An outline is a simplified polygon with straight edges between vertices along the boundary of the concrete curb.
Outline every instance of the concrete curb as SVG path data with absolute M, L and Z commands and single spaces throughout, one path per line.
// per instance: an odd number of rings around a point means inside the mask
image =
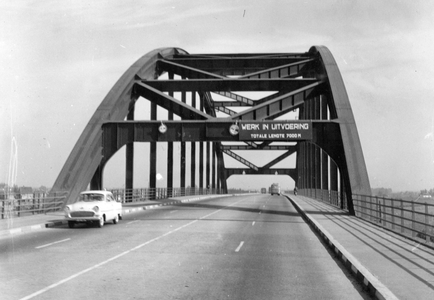
M 123 208 L 123 214 L 127 214 L 144 210 L 155 209 L 163 206 L 176 205 L 182 203 L 220 197 L 237 196 L 235 195 L 229 195 L 226 194 L 222 195 L 198 196 L 197 197 L 184 199 L 176 200 L 176 198 L 170 201 L 163 203 L 150 205 L 146 205 L 133 208 Z M 59 226 L 67 224 L 67 220 L 58 220 L 54 221 L 48 221 L 38 224 L 25 226 L 6 230 L 0 230 L 0 237 L 9 235 L 18 234 L 28 233 L 35 230 L 40 230 L 45 228 Z
M 37 230 L 43 229 L 49 227 L 59 226 L 65 224 L 67 224 L 67 222 L 62 220 L 57 220 L 59 221 L 49 221 L 38 224 L 33 225 L 29 225 L 11 229 L 5 230 L 1 230 L 0 233 L 0 237 L 10 235 L 28 233 L 32 231 Z
M 301 208 L 301 206 L 293 199 L 288 196 L 286 196 L 307 221 L 322 238 L 344 264 L 348 270 L 352 272 L 359 282 L 361 282 L 369 292 L 372 295 L 377 299 L 382 300 L 398 300 L 398 298 L 383 284 L 373 275 L 352 255 L 325 229 L 313 218 Z

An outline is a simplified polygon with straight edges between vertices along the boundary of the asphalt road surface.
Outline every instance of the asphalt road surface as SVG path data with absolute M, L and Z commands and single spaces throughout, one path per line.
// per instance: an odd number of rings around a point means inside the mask
M 174 206 L 169 206 L 128 214 L 117 225 L 106 223 L 103 229 L 80 224 L 71 229 L 66 226 L 56 227 L 0 239 L 0 299 L 211 299 L 368 299 L 359 286 L 338 263 L 284 196 L 258 195 L 218 198 Z

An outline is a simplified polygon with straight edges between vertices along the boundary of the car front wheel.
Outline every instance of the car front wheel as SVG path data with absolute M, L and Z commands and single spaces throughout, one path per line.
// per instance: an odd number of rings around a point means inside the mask
M 104 226 L 104 217 L 101 217 L 98 221 L 98 227 L 100 228 Z
M 68 221 L 68 227 L 70 228 L 74 228 L 74 224 L 75 225 L 73 221 Z

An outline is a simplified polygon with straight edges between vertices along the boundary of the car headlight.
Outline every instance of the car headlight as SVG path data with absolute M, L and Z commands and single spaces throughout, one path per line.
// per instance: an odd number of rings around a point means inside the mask
M 70 210 L 70 209 L 67 205 L 64 209 L 65 214 L 69 214 Z
M 99 212 L 99 208 L 100 207 L 96 206 L 94 208 L 93 206 L 93 210 L 96 212 Z

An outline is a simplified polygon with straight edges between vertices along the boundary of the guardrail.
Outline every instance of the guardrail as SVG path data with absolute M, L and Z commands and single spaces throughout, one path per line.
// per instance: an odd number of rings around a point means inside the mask
M 418 239 L 418 241 L 428 243 L 434 243 L 434 203 L 420 202 L 424 200 L 412 201 L 375 196 L 368 195 L 352 194 L 353 204 L 356 216 L 363 219 L 405 236 Z M 342 197 L 341 193 L 334 191 L 315 189 L 305 189 L 299 190 L 299 194 L 325 202 L 331 205 L 342 209 L 347 210 L 347 203 L 345 197 Z
M 151 200 L 157 200 L 178 197 L 194 195 L 219 194 L 223 194 L 223 189 L 219 189 L 193 188 L 144 188 L 142 189 L 113 189 L 109 190 L 114 194 L 115 199 L 123 203 L 133 202 L 137 202 Z
M 434 204 L 425 202 L 401 200 L 375 196 L 361 195 L 353 194 L 353 202 L 357 216 L 388 229 L 407 236 L 421 238 L 425 243 L 434 242 Z
M 337 191 L 326 190 L 318 189 L 299 189 L 298 192 L 301 195 L 312 198 L 317 199 L 330 204 L 331 205 L 338 207 L 338 208 L 347 209 L 347 205 L 345 196 L 342 199 L 342 194 Z
M 0 195 L 1 219 L 16 217 L 27 216 L 37 214 L 43 214 L 49 212 L 58 211 L 62 209 L 66 197 L 68 192 L 57 192 L 52 194 L 44 192 L 35 192 L 32 194 L 23 195 L 19 193 L 9 193 Z M 223 194 L 223 189 L 189 188 L 147 188 L 143 189 L 114 189 L 110 190 L 118 201 L 123 203 L 144 201 L 151 200 L 158 200 L 176 197 L 195 195 L 218 194 Z
M 12 193 L 2 194 L 0 199 L 1 215 L 1 219 L 16 217 L 20 217 L 24 215 L 31 215 L 45 213 L 53 211 L 59 210 L 63 204 L 67 194 L 67 192 L 57 192 L 52 195 L 48 196 L 48 193 L 44 192 L 33 192 L 35 193 L 23 195 L 19 193 Z

